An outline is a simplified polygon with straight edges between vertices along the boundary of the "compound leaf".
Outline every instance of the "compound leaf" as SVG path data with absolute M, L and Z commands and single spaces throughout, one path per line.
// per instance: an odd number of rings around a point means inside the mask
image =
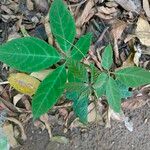
M 95 90 L 97 96 L 100 97 L 104 94 L 105 94 L 106 90 L 106 86 L 108 79 L 108 75 L 105 73 L 101 73 L 98 77 L 96 81 L 93 86 Z
M 84 56 L 85 58 L 85 56 L 89 49 L 91 41 L 92 35 L 93 34 L 89 33 L 85 35 L 80 38 L 74 46 L 71 52 L 71 55 L 73 59 L 78 60 L 80 61 Z
M 121 97 L 119 89 L 115 80 L 111 77 L 110 76 L 106 86 L 106 95 L 108 103 L 112 109 L 116 112 L 120 112 L 121 106 Z
M 15 39 L 0 46 L 0 61 L 1 61 L 7 64 L 12 67 L 21 71 L 28 72 L 38 71 L 46 68 L 54 64 L 61 59 L 56 49 L 49 45 L 45 42 L 39 39 L 31 37 L 25 37 L 23 38 Z
M 75 37 L 76 33 L 75 23 L 73 18 L 66 6 L 63 2 L 62 0 L 54 0 L 54 1 L 51 6 L 50 11 L 49 18 L 50 16 L 50 24 L 51 30 L 62 50 L 66 51 L 71 48 L 73 42 Z
M 41 83 L 33 98 L 32 103 L 32 111 L 34 118 L 38 118 L 39 117 L 45 113 L 54 106 L 57 101 L 60 97 L 64 90 L 65 85 L 66 81 L 66 72 L 64 64 L 63 66 L 58 67 L 58 68 L 47 76 Z
M 115 74 L 118 80 L 119 80 L 129 87 L 135 87 L 150 83 L 150 72 L 142 68 L 138 67 L 131 67 L 123 69 L 122 69 L 115 72 Z
M 107 70 L 109 70 L 113 62 L 113 53 L 111 45 L 109 44 L 104 50 L 103 54 L 102 55 L 102 67 Z

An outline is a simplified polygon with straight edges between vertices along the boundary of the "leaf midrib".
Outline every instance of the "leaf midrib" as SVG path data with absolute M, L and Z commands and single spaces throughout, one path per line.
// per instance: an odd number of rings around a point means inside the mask
M 64 68 L 64 66 L 63 66 L 59 73 L 56 77 L 52 84 L 51 88 L 47 91 L 47 92 L 40 105 L 38 109 L 36 114 L 34 115 L 37 116 L 35 115 L 39 113 L 38 112 L 43 104 L 45 100 L 46 99 L 48 98 L 46 98 L 53 87 L 56 82 L 56 81 L 59 77 L 61 73 Z

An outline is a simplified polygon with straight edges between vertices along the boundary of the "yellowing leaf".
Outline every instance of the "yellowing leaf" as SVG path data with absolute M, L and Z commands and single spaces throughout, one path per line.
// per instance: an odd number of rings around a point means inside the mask
M 8 80 L 11 86 L 17 90 L 18 91 L 24 94 L 26 94 L 32 96 L 34 94 L 38 87 L 40 83 L 40 81 L 33 77 L 23 73 L 14 73 L 9 76 Z
M 149 43 L 150 35 L 150 25 L 147 20 L 143 19 L 144 18 L 139 17 L 137 24 L 136 32 L 135 33 L 136 35 L 139 39 L 143 45 L 150 46 L 150 41 Z

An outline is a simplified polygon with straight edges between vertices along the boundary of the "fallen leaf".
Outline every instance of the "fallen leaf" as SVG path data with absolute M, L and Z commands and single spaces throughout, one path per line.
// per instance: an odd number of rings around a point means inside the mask
M 54 70 L 52 69 L 48 70 L 44 70 L 37 72 L 32 72 L 30 75 L 42 81 L 42 80 L 46 79 L 44 78 Z
M 125 68 L 134 66 L 134 60 L 133 62 L 134 57 L 134 54 L 132 52 L 128 57 L 123 63 L 121 67 L 117 68 L 117 70 Z
M 126 102 L 125 100 L 122 104 L 122 107 L 125 108 L 133 110 L 139 108 L 143 106 L 147 103 L 148 99 L 148 96 L 146 95 L 141 95 L 143 96 L 138 96 L 134 98 L 129 98 Z
M 150 38 L 150 25 L 147 20 L 143 19 L 144 18 L 139 17 L 137 24 L 137 28 L 136 29 L 135 34 L 139 39 L 143 45 L 150 46 L 150 40 L 149 42 Z
M 107 7 L 101 6 L 97 8 L 98 11 L 95 15 L 103 19 L 108 20 L 109 20 L 113 18 L 117 15 L 117 9 L 114 7 Z
M 96 109 L 94 103 L 91 103 L 88 107 L 88 122 L 90 123 L 95 121 L 96 120 L 97 114 Z
M 51 127 L 50 128 L 49 118 L 47 114 L 45 114 L 41 116 L 40 119 L 45 125 L 46 128 L 48 132 L 50 140 L 52 138 Z
M 149 19 L 150 19 L 150 1 L 148 0 L 143 0 L 143 8 L 145 12 Z
M 125 9 L 125 10 L 130 11 L 137 12 L 138 9 L 135 3 L 131 0 L 115 0 L 116 4 L 117 3 Z
M 13 103 L 16 107 L 16 103 L 17 104 L 20 99 L 21 101 L 21 98 L 25 95 L 21 94 L 17 94 L 17 95 L 13 97 Z
M 23 73 L 13 73 L 12 75 L 11 73 L 8 79 L 9 82 L 12 87 L 13 87 L 20 92 L 24 94 L 26 94 L 32 96 L 34 94 L 38 87 L 40 83 L 40 81 L 33 77 Z
M 114 41 L 114 49 L 115 55 L 116 57 L 114 58 L 118 59 L 119 57 L 118 42 L 119 38 L 120 39 L 123 32 L 126 27 L 127 26 L 125 22 L 120 20 L 117 20 L 113 23 L 111 33 L 113 37 Z
M 34 9 L 34 5 L 32 1 L 31 0 L 27 0 L 26 3 L 28 10 L 32 11 Z
M 89 0 L 86 4 L 82 12 L 81 16 L 77 18 L 76 23 L 77 28 L 78 27 L 82 27 L 82 26 L 85 22 L 86 21 L 89 14 L 89 13 L 94 5 L 94 4 L 93 0 Z

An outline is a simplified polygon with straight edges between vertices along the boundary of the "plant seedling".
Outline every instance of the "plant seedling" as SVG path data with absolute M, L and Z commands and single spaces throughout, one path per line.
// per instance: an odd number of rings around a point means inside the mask
M 50 27 L 53 35 L 55 39 L 59 46 L 59 52 L 54 47 L 39 39 L 32 37 L 26 37 L 12 40 L 0 46 L 0 60 L 7 64 L 11 67 L 23 72 L 30 73 L 35 71 L 39 71 L 46 68 L 50 67 L 58 62 L 61 62 L 59 67 L 58 67 L 43 80 L 40 84 L 32 100 L 32 112 L 34 118 L 38 118 L 45 113 L 55 105 L 64 92 L 65 92 L 67 99 L 72 100 L 73 102 L 73 108 L 75 113 L 80 119 L 84 123 L 88 122 L 87 121 L 89 98 L 89 96 L 94 94 L 97 99 L 103 95 L 106 95 L 108 103 L 113 110 L 120 113 L 121 107 L 121 98 L 127 97 L 132 94 L 128 91 L 128 87 L 135 87 L 149 83 L 150 83 L 150 73 L 142 68 L 137 67 L 133 67 L 127 68 L 113 72 L 109 71 L 113 62 L 113 52 L 110 44 L 105 49 L 102 56 L 102 66 L 105 71 L 101 72 L 93 65 L 88 66 L 80 61 L 85 57 L 89 49 L 91 41 L 92 35 L 89 33 L 82 36 L 74 45 L 76 33 L 75 22 L 69 11 L 65 5 L 62 0 L 54 0 L 54 2 L 52 3 L 49 15 L 50 21 Z M 87 70 L 90 68 L 90 77 Z

